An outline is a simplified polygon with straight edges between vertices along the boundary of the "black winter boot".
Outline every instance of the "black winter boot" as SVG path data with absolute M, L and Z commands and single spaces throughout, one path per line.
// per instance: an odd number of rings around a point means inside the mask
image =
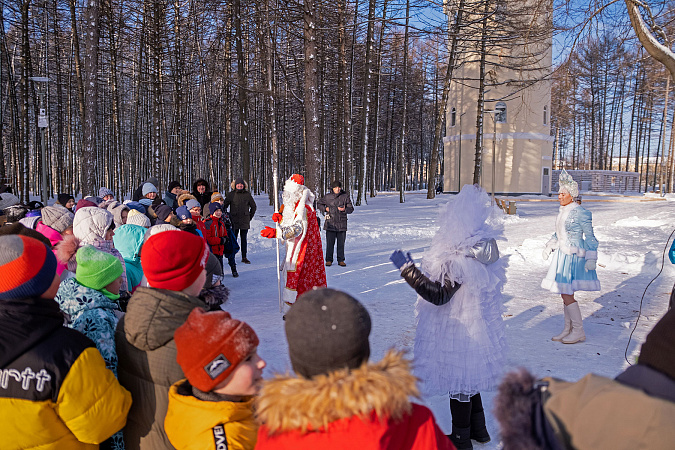
M 230 265 L 231 269 L 232 275 L 234 278 L 238 277 L 239 275 L 236 269 L 236 265 Z
M 453 425 L 452 434 L 448 436 L 454 445 L 458 450 L 469 450 L 473 449 L 470 434 L 471 436 L 471 428 L 459 428 Z
M 486 427 L 484 411 L 476 412 L 472 412 L 471 417 L 470 438 L 482 444 L 489 443 L 491 439 Z

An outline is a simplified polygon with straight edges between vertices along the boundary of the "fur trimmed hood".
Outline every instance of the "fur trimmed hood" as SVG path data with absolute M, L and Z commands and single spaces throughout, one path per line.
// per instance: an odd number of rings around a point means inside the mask
M 417 379 L 411 374 L 411 362 L 403 357 L 403 352 L 390 350 L 381 361 L 374 363 L 366 363 L 354 370 L 343 369 L 308 379 L 299 376 L 279 375 L 264 382 L 257 404 L 258 418 L 272 434 L 295 430 L 305 431 L 325 427 L 331 422 L 355 416 L 364 416 L 375 413 L 376 417 L 398 419 L 411 412 L 412 408 L 410 397 L 420 397 L 416 384 Z
M 236 190 L 235 186 L 236 180 L 233 180 L 230 184 L 230 189 L 231 191 L 235 191 Z M 244 180 L 244 191 L 248 191 L 249 189 L 248 183 Z
M 193 195 L 187 191 L 182 191 L 184 192 L 177 197 L 177 201 L 178 207 L 183 206 L 184 206 L 187 201 L 191 199 L 197 200 L 196 199 L 194 195 Z
M 500 425 L 502 442 L 505 450 L 515 449 L 530 450 L 537 450 L 542 448 L 533 436 L 536 432 L 533 422 L 533 413 L 537 400 L 534 385 L 537 379 L 523 367 L 518 370 L 507 373 L 500 384 L 494 404 L 494 413 Z
M 81 240 L 73 235 L 66 235 L 63 239 L 55 245 L 56 256 L 58 261 L 64 265 L 68 266 L 68 270 L 75 271 L 76 265 L 76 258 L 75 260 L 76 253 L 81 244 Z

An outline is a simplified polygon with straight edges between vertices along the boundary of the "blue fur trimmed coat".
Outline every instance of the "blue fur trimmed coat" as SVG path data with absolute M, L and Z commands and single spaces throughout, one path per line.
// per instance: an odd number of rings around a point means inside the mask
M 555 232 L 545 246 L 552 249 L 557 248 L 566 254 L 574 254 L 587 260 L 597 260 L 597 254 L 598 242 L 593 232 L 591 212 L 576 204 L 570 204 L 571 210 L 565 221 L 565 230 L 567 234 L 567 241 L 561 245 L 559 238 Z

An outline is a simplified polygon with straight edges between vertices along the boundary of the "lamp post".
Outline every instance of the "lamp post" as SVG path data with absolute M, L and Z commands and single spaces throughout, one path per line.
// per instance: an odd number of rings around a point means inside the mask
M 502 123 L 506 123 L 506 105 L 502 102 L 498 102 L 496 105 L 494 110 L 484 110 L 483 113 L 488 113 L 492 115 L 493 123 L 492 155 L 492 199 L 493 205 L 495 202 L 495 189 L 496 167 L 496 122 Z
M 38 92 L 39 100 L 38 128 L 40 128 L 41 144 L 42 172 L 42 203 L 46 206 L 49 198 L 48 189 L 47 164 L 45 137 L 45 131 L 48 126 L 48 118 L 46 113 L 45 98 L 47 85 L 45 84 L 50 81 L 48 77 L 30 77 L 29 79 L 36 83 L 35 85 Z
M 501 112 L 495 109 L 496 110 L 485 110 L 482 112 L 490 114 L 493 120 L 493 128 L 492 151 L 492 187 L 491 192 L 492 203 L 495 204 L 495 185 L 496 163 L 495 159 L 496 151 L 496 115 Z
M 458 160 L 458 188 L 457 192 L 459 193 L 461 189 L 462 185 L 461 184 L 461 169 L 462 147 L 462 116 L 466 114 L 466 112 L 460 114 L 459 119 L 459 146 L 458 151 L 459 155 Z

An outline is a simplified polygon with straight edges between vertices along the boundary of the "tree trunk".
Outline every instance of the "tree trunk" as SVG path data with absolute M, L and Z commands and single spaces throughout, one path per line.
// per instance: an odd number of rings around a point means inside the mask
M 438 160 L 438 152 L 441 141 L 442 128 L 448 100 L 455 62 L 459 37 L 459 33 L 462 23 L 465 0 L 460 0 L 457 10 L 452 30 L 450 31 L 451 39 L 450 53 L 448 57 L 448 64 L 443 84 L 443 91 L 441 101 L 437 111 L 436 116 L 433 143 L 431 150 L 430 162 L 427 177 L 427 199 L 435 199 L 436 175 Z
M 338 0 L 338 77 L 337 112 L 336 116 L 337 126 L 336 124 L 337 137 L 334 167 L 334 175 L 336 180 L 343 180 L 344 154 L 345 156 L 346 141 L 351 138 L 347 133 L 348 127 L 346 122 L 349 120 L 349 96 L 347 90 L 347 80 L 349 75 L 347 71 L 346 46 L 346 0 Z M 343 184 L 347 189 L 347 182 Z
M 482 171 L 482 158 L 483 136 L 483 113 L 484 105 L 485 83 L 486 46 L 487 36 L 487 27 L 489 2 L 486 0 L 483 15 L 481 22 L 480 52 L 479 73 L 479 86 L 477 104 L 476 129 L 475 160 L 473 179 L 472 184 L 480 184 Z
M 399 173 L 398 180 L 399 200 L 400 204 L 405 202 L 405 174 L 404 170 L 405 166 L 405 150 L 406 144 L 407 122 L 408 82 L 408 57 L 409 29 L 410 7 L 410 0 L 406 0 L 406 20 L 404 34 L 403 70 L 403 104 L 402 113 L 401 138 L 399 154 L 399 165 L 398 169 Z
M 319 176 L 321 168 L 319 123 L 318 112 L 318 71 L 316 41 L 316 29 L 317 25 L 315 21 L 316 14 L 314 0 L 304 0 L 304 53 L 305 59 L 304 63 L 305 71 L 304 102 L 305 136 L 305 185 L 317 196 L 319 192 Z
M 372 85 L 372 53 L 374 29 L 376 0 L 369 0 L 368 24 L 367 28 L 365 61 L 363 83 L 361 130 L 359 157 L 359 170 L 358 191 L 355 205 L 360 206 L 361 202 L 364 197 L 367 172 L 368 150 L 369 130 L 370 108 L 370 93 Z M 406 47 L 403 51 L 407 51 Z
M 85 58 L 84 73 L 85 110 L 83 128 L 83 144 L 80 162 L 82 189 L 84 196 L 95 192 L 98 181 L 98 147 L 97 138 L 98 102 L 98 65 L 100 30 L 100 0 L 89 0 L 85 9 L 85 52 L 88 58 Z
M 384 33 L 386 26 L 386 17 L 388 0 L 384 0 L 380 31 L 378 39 L 377 65 L 377 76 L 375 80 L 374 107 L 375 113 L 374 136 L 373 149 L 369 163 L 371 180 L 370 185 L 370 197 L 375 197 L 377 189 L 375 185 L 377 165 L 377 158 L 379 142 L 380 114 L 381 77 L 382 73 L 382 56 L 384 40 Z
M 250 175 L 250 153 L 249 142 L 248 119 L 247 77 L 246 74 L 246 59 L 243 49 L 243 39 L 241 1 L 235 0 L 233 4 L 233 22 L 235 34 L 235 43 L 237 55 L 238 102 L 239 106 L 239 136 L 240 152 L 242 160 L 243 176 L 246 181 L 250 184 L 251 180 Z

